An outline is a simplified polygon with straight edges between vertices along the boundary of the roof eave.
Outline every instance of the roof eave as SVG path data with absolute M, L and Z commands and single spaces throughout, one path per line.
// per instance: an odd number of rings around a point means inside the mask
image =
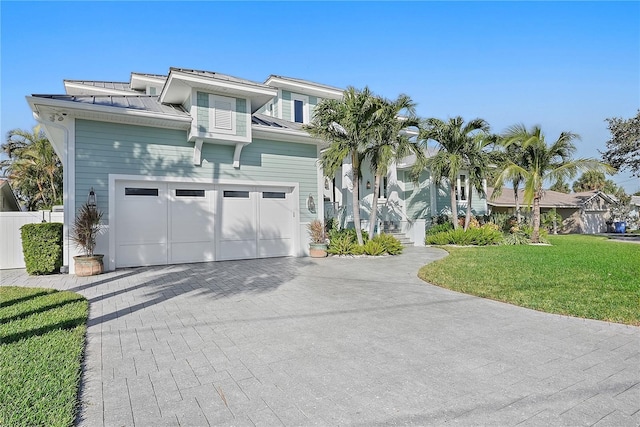
M 78 118 L 86 118 L 89 112 L 91 116 L 98 115 L 110 116 L 108 121 L 113 121 L 113 117 L 148 119 L 151 123 L 155 123 L 163 127 L 181 129 L 187 129 L 191 126 L 192 118 L 186 115 L 177 115 L 125 108 L 90 104 L 80 104 L 69 101 L 31 96 L 26 97 L 32 111 L 38 113 L 42 112 L 39 106 L 45 107 L 50 109 L 57 113 Z

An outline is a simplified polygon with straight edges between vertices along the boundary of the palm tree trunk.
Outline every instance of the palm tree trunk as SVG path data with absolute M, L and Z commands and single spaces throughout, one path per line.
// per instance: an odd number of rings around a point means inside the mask
M 470 187 L 469 190 L 469 197 L 468 195 L 466 214 L 465 220 L 464 231 L 468 230 L 469 227 L 472 214 L 472 195 L 473 191 Z
M 516 216 L 518 224 L 520 224 L 521 221 L 520 206 L 518 195 L 518 186 L 514 185 L 513 190 L 514 188 L 514 198 L 515 202 Z
M 362 235 L 361 226 L 360 210 L 359 197 L 359 170 L 358 155 L 355 149 L 352 153 L 352 161 L 353 187 L 352 198 L 353 210 L 354 226 L 359 246 L 364 244 Z
M 450 197 L 452 216 L 452 221 L 454 228 L 455 229 L 459 228 L 458 221 L 458 213 L 456 195 L 455 193 L 456 189 L 456 183 L 457 182 L 453 181 L 450 184 Z
M 377 220 L 378 198 L 379 191 L 380 185 L 380 174 L 376 174 L 374 181 L 373 195 L 371 208 L 369 230 L 369 237 L 372 238 L 374 237 L 375 227 Z M 378 234 L 380 231 L 378 229 Z
M 532 243 L 539 243 L 540 227 L 540 193 L 536 191 L 533 201 L 533 230 L 531 238 Z

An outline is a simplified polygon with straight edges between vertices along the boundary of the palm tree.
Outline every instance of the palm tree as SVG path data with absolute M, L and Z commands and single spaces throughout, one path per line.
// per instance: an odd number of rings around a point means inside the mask
M 486 197 L 485 188 L 485 178 L 488 174 L 490 170 L 496 162 L 498 156 L 495 150 L 489 150 L 489 147 L 494 145 L 499 138 L 495 135 L 490 135 L 483 132 L 477 134 L 474 138 L 470 139 L 467 147 L 465 153 L 469 182 L 469 190 L 464 228 L 465 232 L 468 228 L 471 220 L 472 212 L 473 191 L 475 190 L 480 197 Z
M 8 133 L 6 143 L 1 146 L 2 150 L 7 154 L 8 159 L 0 161 L 0 166 L 3 170 L 3 174 L 10 180 L 20 199 L 25 202 L 29 211 L 44 207 L 48 207 L 61 202 L 62 188 L 62 164 L 39 125 L 34 127 L 32 132 L 19 129 L 12 130 Z
M 422 162 L 417 162 L 412 172 L 413 179 L 417 179 L 421 170 L 426 167 L 430 169 L 435 181 L 442 182 L 447 180 L 449 185 L 453 228 L 458 228 L 457 217 L 458 213 L 456 197 L 456 185 L 459 173 L 467 165 L 466 152 L 476 134 L 489 131 L 489 124 L 481 118 L 473 119 L 465 124 L 463 118 L 458 116 L 450 119 L 446 122 L 436 118 L 427 119 L 419 137 L 425 147 L 429 139 L 437 142 L 439 150 L 435 155 Z
M 365 157 L 369 160 L 374 177 L 373 195 L 369 228 L 369 235 L 373 237 L 375 230 L 375 225 L 377 221 L 378 197 L 382 178 L 387 175 L 390 164 L 398 159 L 414 154 L 418 157 L 424 156 L 421 149 L 411 142 L 406 130 L 419 125 L 419 121 L 415 115 L 415 103 L 406 95 L 402 94 L 394 101 L 381 98 L 377 99 L 380 104 L 374 117 L 373 132 L 373 138 L 365 151 Z
M 375 97 L 366 86 L 362 91 L 349 86 L 345 91 L 341 100 L 324 99 L 316 106 L 311 124 L 304 128 L 313 136 L 321 139 L 329 143 L 329 147 L 322 151 L 320 160 L 325 176 L 333 177 L 345 158 L 350 158 L 352 163 L 352 174 L 353 190 L 352 195 L 354 225 L 359 245 L 363 245 L 360 214 L 359 191 L 360 164 L 364 150 L 373 137 L 375 115 L 380 106 Z
M 576 149 L 572 141 L 578 139 L 579 135 L 568 132 L 562 132 L 557 140 L 550 145 L 546 144 L 545 137 L 540 127 L 536 125 L 528 131 L 524 125 L 520 124 L 509 128 L 504 136 L 504 143 L 507 148 L 511 144 L 520 144 L 523 152 L 522 164 L 517 164 L 512 160 L 503 165 L 502 169 L 496 180 L 494 193 L 496 197 L 500 194 L 505 181 L 512 181 L 515 177 L 520 176 L 524 182 L 524 202 L 530 206 L 533 202 L 533 230 L 531 238 L 533 243 L 539 243 L 540 215 L 540 200 L 542 196 L 544 183 L 573 178 L 578 171 L 612 171 L 611 167 L 596 160 L 584 158 L 573 160 L 572 156 Z

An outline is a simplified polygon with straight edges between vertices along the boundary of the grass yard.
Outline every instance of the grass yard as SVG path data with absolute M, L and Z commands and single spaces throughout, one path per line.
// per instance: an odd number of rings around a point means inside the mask
M 523 245 L 518 246 L 462 247 L 446 247 L 451 255 L 441 260 L 423 267 L 418 276 L 426 281 L 448 289 L 551 313 L 636 325 L 640 325 L 640 245 L 609 240 L 603 237 L 583 235 L 567 235 L 563 236 L 548 236 L 552 246 Z
M 73 426 L 75 417 L 88 310 L 88 303 L 83 296 L 70 292 L 60 292 L 52 289 L 9 287 L 0 287 L 0 426 Z

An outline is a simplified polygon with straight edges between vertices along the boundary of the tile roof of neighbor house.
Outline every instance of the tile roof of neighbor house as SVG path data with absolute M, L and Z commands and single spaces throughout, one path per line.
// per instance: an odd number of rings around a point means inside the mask
M 157 101 L 159 96 L 141 95 L 59 95 L 33 94 L 34 97 L 44 98 L 72 102 L 82 104 L 87 104 L 128 109 L 142 110 L 151 112 L 190 117 L 183 107 L 179 105 L 163 104 Z
M 74 80 L 65 79 L 64 82 L 76 83 L 79 84 L 96 87 L 108 89 L 124 91 L 129 91 L 133 93 L 131 94 L 140 93 L 130 88 L 129 82 L 122 82 L 100 81 Z
M 545 208 L 578 208 L 589 200 L 598 195 L 602 196 L 606 200 L 610 203 L 615 203 L 618 201 L 613 197 L 596 190 L 577 193 L 563 193 L 550 190 L 544 190 L 543 195 L 540 201 L 540 207 Z M 494 188 L 489 188 L 487 192 L 487 204 L 492 206 L 503 207 L 515 207 L 514 196 L 513 189 L 504 187 L 501 195 L 494 199 L 492 199 Z M 518 190 L 518 198 L 522 204 L 524 197 L 524 190 Z
M 640 206 L 640 196 L 631 196 L 630 204 L 633 206 Z

